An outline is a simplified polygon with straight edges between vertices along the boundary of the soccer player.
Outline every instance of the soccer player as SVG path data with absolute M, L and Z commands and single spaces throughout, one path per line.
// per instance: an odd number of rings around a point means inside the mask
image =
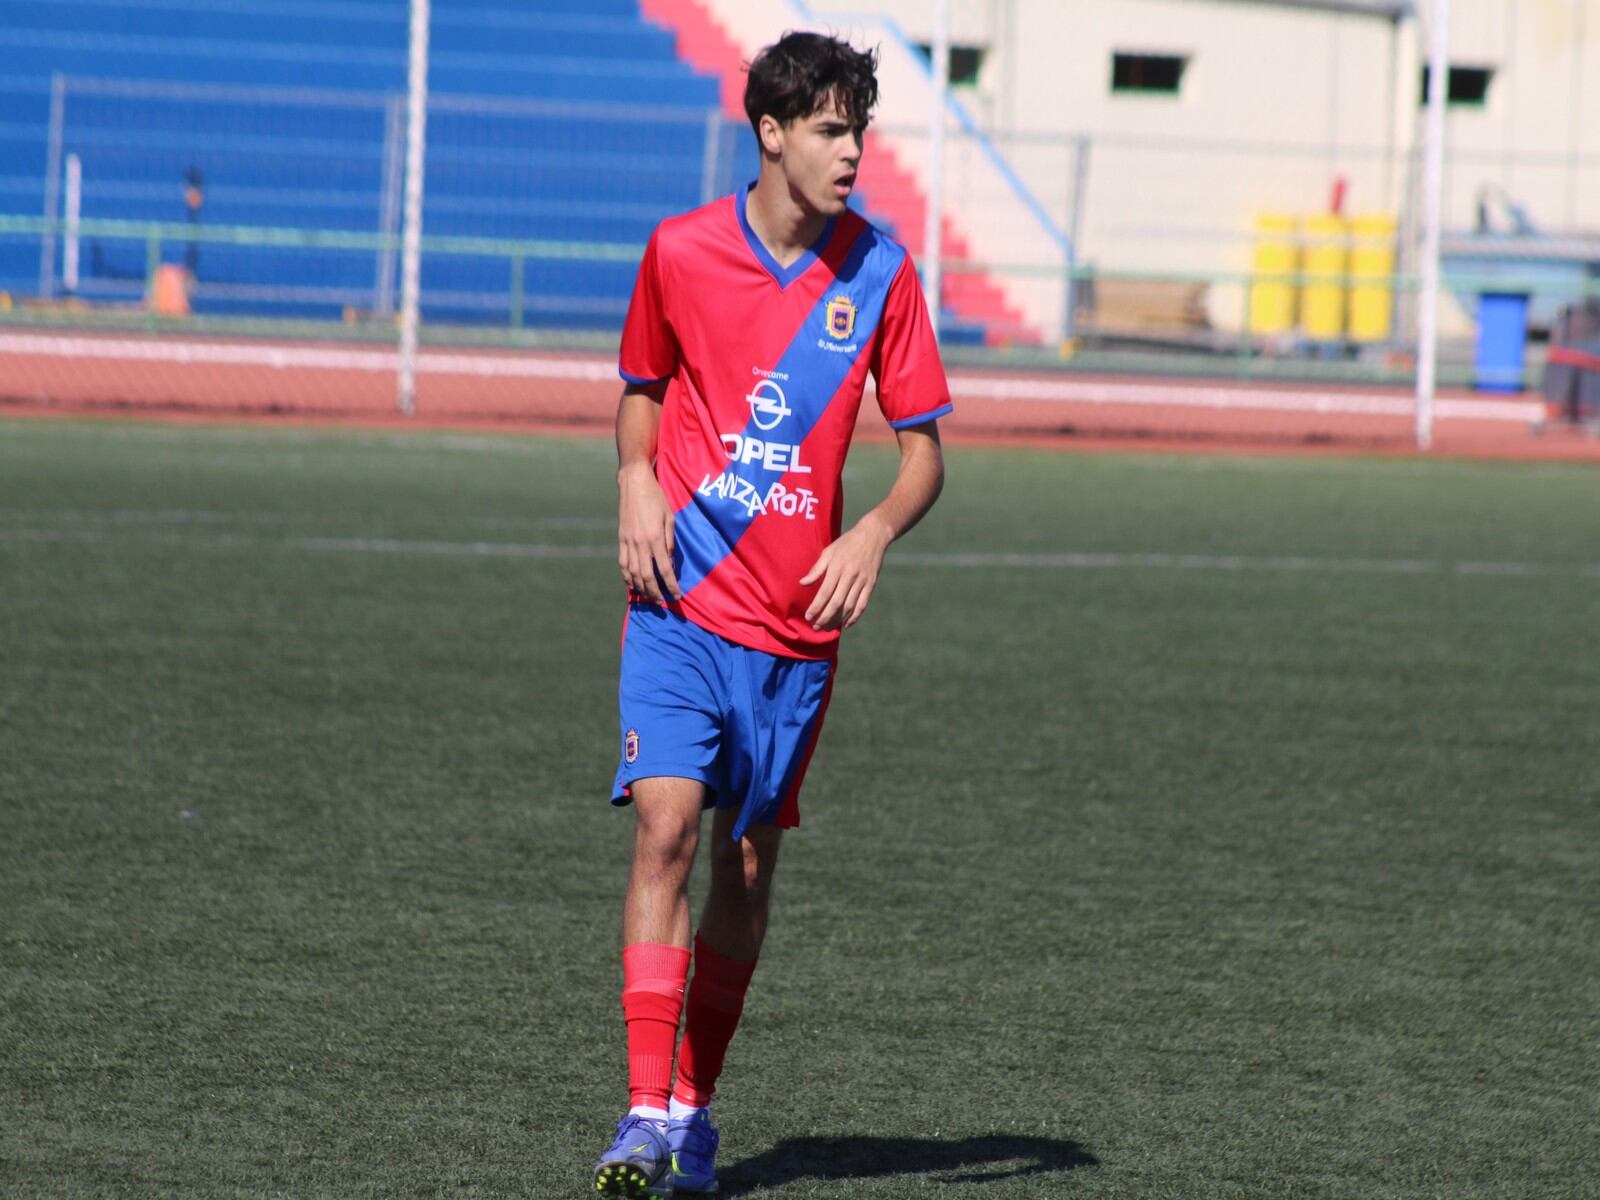
M 877 92 L 876 57 L 829 36 L 790 32 L 750 63 L 744 104 L 761 146 L 760 176 L 743 191 L 662 223 L 648 242 L 626 320 L 619 359 L 625 387 L 617 416 L 620 566 L 630 591 L 619 687 L 621 750 L 612 803 L 636 807 L 633 859 L 623 915 L 623 1005 L 628 1047 L 630 1107 L 596 1169 L 596 1189 L 606 1197 L 715 1191 L 717 1135 L 708 1110 L 762 945 L 782 829 L 798 824 L 798 794 L 831 694 L 839 635 L 864 615 L 888 546 L 929 511 L 944 482 L 937 418 L 950 411 L 948 388 L 913 262 L 905 250 L 847 208 Z M 841 473 L 869 372 L 900 449 L 898 476 L 883 501 L 842 532 Z M 692 943 L 687 888 L 705 808 L 712 808 L 711 890 Z

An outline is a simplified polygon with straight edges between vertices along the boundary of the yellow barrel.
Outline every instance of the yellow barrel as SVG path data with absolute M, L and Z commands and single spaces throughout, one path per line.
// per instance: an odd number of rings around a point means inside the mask
M 1337 215 L 1319 215 L 1304 219 L 1300 225 L 1303 242 L 1302 269 L 1304 274 L 1300 298 L 1301 330 L 1306 339 L 1316 342 L 1335 342 L 1343 339 L 1345 324 L 1347 246 L 1345 221 Z
M 1389 338 L 1393 324 L 1394 296 L 1392 282 L 1396 261 L 1396 218 L 1385 213 L 1354 218 L 1350 224 L 1353 237 L 1350 259 L 1351 288 L 1350 292 L 1349 333 L 1351 340 L 1360 343 L 1382 342 Z
M 1297 259 L 1294 218 L 1277 214 L 1260 214 L 1255 221 L 1256 240 L 1253 254 L 1249 312 L 1249 329 L 1252 334 L 1269 335 L 1286 333 L 1293 327 L 1295 318 L 1294 284 L 1288 277 L 1296 271 Z

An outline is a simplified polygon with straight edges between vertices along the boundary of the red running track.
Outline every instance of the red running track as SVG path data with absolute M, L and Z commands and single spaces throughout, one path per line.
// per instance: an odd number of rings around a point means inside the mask
M 109 416 L 178 420 L 326 422 L 389 427 L 447 427 L 607 436 L 620 385 L 611 358 L 546 351 L 424 349 L 419 361 L 416 415 L 406 418 L 395 410 L 395 357 L 392 349 L 365 344 L 261 342 L 192 336 L 28 331 L 0 330 L 0 414 Z M 940 426 L 952 442 L 1021 444 L 1061 449 L 1414 454 L 1412 398 L 1403 390 L 1097 376 L 1078 373 L 964 368 L 950 371 L 956 410 Z M 1543 403 L 1518 397 L 1495 399 L 1454 392 L 1439 396 L 1433 452 L 1440 456 L 1600 463 L 1600 439 L 1563 424 L 1543 425 Z M 860 428 L 866 438 L 889 438 L 867 399 Z

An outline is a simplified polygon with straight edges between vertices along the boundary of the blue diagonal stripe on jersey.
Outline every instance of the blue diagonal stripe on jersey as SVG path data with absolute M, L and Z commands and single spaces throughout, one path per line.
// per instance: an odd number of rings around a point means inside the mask
M 906 252 L 868 225 L 863 228 L 836 275 L 808 313 L 797 334 L 772 371 L 789 377 L 783 390 L 791 413 L 770 430 L 759 429 L 753 412 L 741 435 L 800 445 L 817 424 L 862 352 L 871 342 L 882 314 L 888 291 Z M 700 583 L 727 556 L 756 518 L 747 504 L 727 497 L 701 496 L 697 491 L 676 515 L 674 569 L 684 594 Z M 843 352 L 826 334 L 824 315 L 828 303 L 840 295 L 847 295 L 858 311 L 850 341 L 857 349 Z M 767 469 L 759 462 L 728 462 L 722 471 L 747 484 L 762 499 L 785 472 Z

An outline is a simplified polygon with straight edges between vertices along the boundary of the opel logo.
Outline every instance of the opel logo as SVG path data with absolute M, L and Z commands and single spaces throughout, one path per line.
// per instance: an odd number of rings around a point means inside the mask
M 753 419 L 757 428 L 763 431 L 771 431 L 793 411 L 788 407 L 783 391 L 777 383 L 769 379 L 763 379 L 756 383 L 749 394 L 745 398 L 751 407 Z

